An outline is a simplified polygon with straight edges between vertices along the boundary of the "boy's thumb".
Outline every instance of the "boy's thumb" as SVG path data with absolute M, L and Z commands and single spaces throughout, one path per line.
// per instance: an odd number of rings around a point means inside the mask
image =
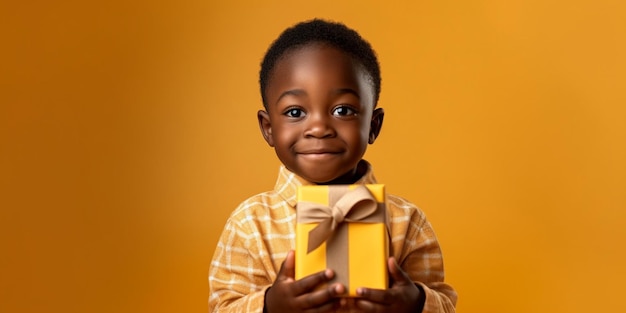
M 282 264 L 277 277 L 277 280 L 294 279 L 295 279 L 295 254 L 293 250 L 288 251 L 288 252 L 286 257 Z
M 410 278 L 402 269 L 398 264 L 395 258 L 396 257 L 390 257 L 388 261 L 389 270 L 393 281 L 393 284 L 402 284 L 400 285 L 409 284 L 413 284 L 413 283 Z

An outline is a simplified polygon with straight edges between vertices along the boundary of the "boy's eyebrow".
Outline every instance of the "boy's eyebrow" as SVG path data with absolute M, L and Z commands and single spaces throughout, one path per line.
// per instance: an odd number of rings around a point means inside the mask
M 339 95 L 348 93 L 351 94 L 355 95 L 356 97 L 360 99 L 360 97 L 359 93 L 355 90 L 351 88 L 340 88 L 336 90 L 335 89 L 334 93 Z
M 306 95 L 306 92 L 304 90 L 300 89 L 291 89 L 293 90 L 288 90 L 284 92 L 280 95 L 276 101 L 277 104 L 283 97 L 288 95 L 297 96 L 301 96 Z
M 277 104 L 283 97 L 288 95 L 297 96 L 301 96 L 306 95 L 306 91 L 305 91 L 301 89 L 291 89 L 293 90 L 288 90 L 284 92 L 280 95 L 276 101 Z M 355 95 L 356 97 L 360 99 L 360 96 L 358 92 L 351 88 L 340 88 L 333 91 L 334 94 L 338 94 L 339 95 L 348 93 L 351 94 Z

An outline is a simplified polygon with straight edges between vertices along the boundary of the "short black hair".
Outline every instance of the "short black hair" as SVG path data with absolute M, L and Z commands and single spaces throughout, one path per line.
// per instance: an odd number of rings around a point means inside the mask
M 265 93 L 270 76 L 276 64 L 285 54 L 294 49 L 313 43 L 323 43 L 328 44 L 348 54 L 356 61 L 360 63 L 369 74 L 372 86 L 374 89 L 374 107 L 377 104 L 381 89 L 381 79 L 380 68 L 376 54 L 369 43 L 364 39 L 354 30 L 341 23 L 318 19 L 314 19 L 307 21 L 301 22 L 285 30 L 270 46 L 265 55 L 261 64 L 260 77 L 259 79 L 261 95 L 264 107 L 267 109 L 267 101 Z

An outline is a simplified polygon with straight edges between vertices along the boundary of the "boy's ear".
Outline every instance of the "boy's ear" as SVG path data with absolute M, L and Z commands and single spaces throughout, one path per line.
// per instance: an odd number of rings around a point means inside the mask
M 373 144 L 378 136 L 381 130 L 383 123 L 384 115 L 384 111 L 382 108 L 378 108 L 373 111 L 371 122 L 368 142 L 369 144 Z
M 269 145 L 269 146 L 274 147 L 274 143 L 273 141 L 271 124 L 270 120 L 269 115 L 266 111 L 262 110 L 259 110 L 257 114 L 258 121 L 261 132 L 265 140 Z

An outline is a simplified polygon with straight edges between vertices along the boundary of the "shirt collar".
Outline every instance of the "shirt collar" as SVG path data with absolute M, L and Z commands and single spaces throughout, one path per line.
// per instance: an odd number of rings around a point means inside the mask
M 290 171 L 283 165 L 280 165 L 279 174 L 274 189 L 274 191 L 286 201 L 291 207 L 295 207 L 297 201 L 296 198 L 298 186 L 305 185 L 313 185 L 315 184 L 302 178 Z M 368 167 L 366 173 L 357 181 L 353 184 L 374 184 L 378 182 L 375 179 L 371 165 L 365 160 L 359 161 L 363 163 Z

